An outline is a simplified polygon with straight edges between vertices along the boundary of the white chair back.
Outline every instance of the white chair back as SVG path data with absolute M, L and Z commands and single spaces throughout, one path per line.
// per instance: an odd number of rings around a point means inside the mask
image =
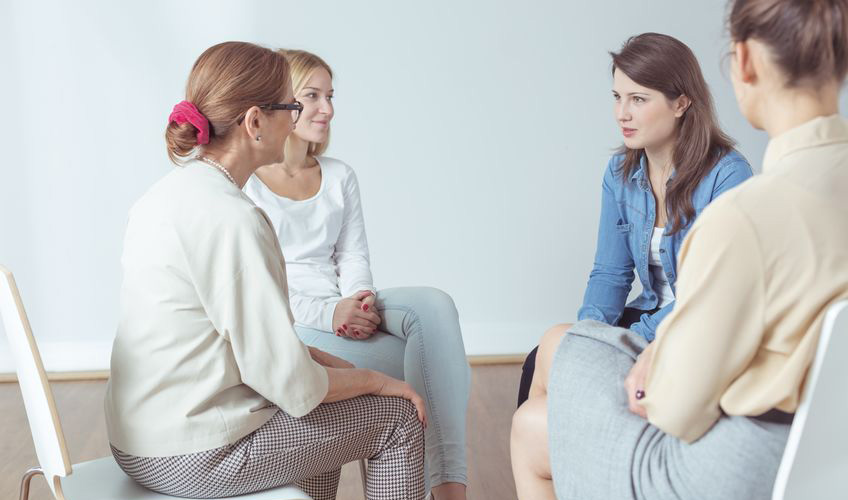
M 825 316 L 816 354 L 809 371 L 803 396 L 795 415 L 773 490 L 773 500 L 823 500 L 848 498 L 848 385 L 848 301 L 841 301 L 831 306 Z
M 56 497 L 61 498 L 60 478 L 71 474 L 71 465 L 61 425 L 53 397 L 36 343 L 13 276 L 8 270 L 0 265 L 0 311 L 14 361 L 38 460 L 49 486 Z

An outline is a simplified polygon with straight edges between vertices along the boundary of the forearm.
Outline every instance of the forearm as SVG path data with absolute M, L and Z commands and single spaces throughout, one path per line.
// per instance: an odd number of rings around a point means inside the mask
M 594 319 L 614 326 L 620 318 L 625 306 L 626 300 L 630 290 L 633 275 L 631 270 L 629 279 L 613 274 L 603 273 L 593 270 L 585 292 L 582 306 L 578 311 L 578 320 Z
M 348 369 L 329 368 L 325 367 L 328 375 L 328 390 L 326 395 L 322 402 L 327 403 L 345 400 L 367 394 L 372 394 L 378 392 L 381 386 L 380 378 L 379 374 L 371 370 L 354 368 Z

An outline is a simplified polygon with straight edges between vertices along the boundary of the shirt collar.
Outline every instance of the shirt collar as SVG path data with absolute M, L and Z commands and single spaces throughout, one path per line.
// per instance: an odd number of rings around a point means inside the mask
M 647 172 L 647 156 L 643 150 L 640 156 L 640 159 L 638 167 L 634 169 L 630 176 L 630 181 L 632 182 L 638 179 L 645 179 Z M 670 182 L 676 175 L 676 169 L 672 168 L 672 171 L 669 177 Z
M 633 170 L 630 177 L 630 181 L 635 181 L 638 179 L 644 178 L 647 171 L 647 157 L 643 150 L 641 153 L 638 167 Z
M 828 116 L 815 118 L 780 134 L 769 141 L 763 160 L 763 172 L 774 168 L 782 159 L 798 150 L 842 142 L 848 142 L 848 120 L 837 114 Z

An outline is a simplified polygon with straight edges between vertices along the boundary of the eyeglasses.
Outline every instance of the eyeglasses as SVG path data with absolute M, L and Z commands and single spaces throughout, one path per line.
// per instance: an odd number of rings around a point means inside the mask
M 303 109 L 303 105 L 299 101 L 295 101 L 291 104 L 272 104 L 258 105 L 257 107 L 261 109 L 268 110 L 283 110 L 292 111 L 293 123 L 297 122 L 301 113 Z M 243 122 L 244 116 L 238 118 L 237 123 L 239 126 Z
M 257 106 L 261 109 L 270 110 L 288 110 L 292 112 L 293 124 L 297 122 L 301 113 L 303 109 L 303 105 L 299 101 L 295 101 L 291 104 L 269 104 Z

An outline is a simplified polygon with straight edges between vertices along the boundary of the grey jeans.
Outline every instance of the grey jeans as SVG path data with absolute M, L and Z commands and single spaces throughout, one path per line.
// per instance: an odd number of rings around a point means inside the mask
M 382 322 L 377 333 L 364 341 L 337 336 L 333 333 L 297 326 L 296 331 L 304 343 L 349 361 L 358 367 L 372 369 L 408 382 L 425 400 L 429 425 L 425 431 L 426 477 L 428 488 L 447 482 L 467 483 L 466 440 L 466 421 L 470 382 L 470 373 L 460 329 L 457 310 L 451 297 L 438 289 L 426 287 L 402 287 L 377 291 L 375 306 Z
M 663 432 L 629 410 L 623 382 L 638 355 L 647 344 L 643 337 L 629 330 L 587 320 L 575 324 L 565 336 L 555 355 L 550 376 L 548 394 L 548 421 L 552 471 L 556 494 L 559 499 L 601 500 L 650 499 L 747 500 L 770 499 L 774 481 L 791 425 L 765 422 L 742 416 L 722 416 L 706 434 L 690 445 Z

